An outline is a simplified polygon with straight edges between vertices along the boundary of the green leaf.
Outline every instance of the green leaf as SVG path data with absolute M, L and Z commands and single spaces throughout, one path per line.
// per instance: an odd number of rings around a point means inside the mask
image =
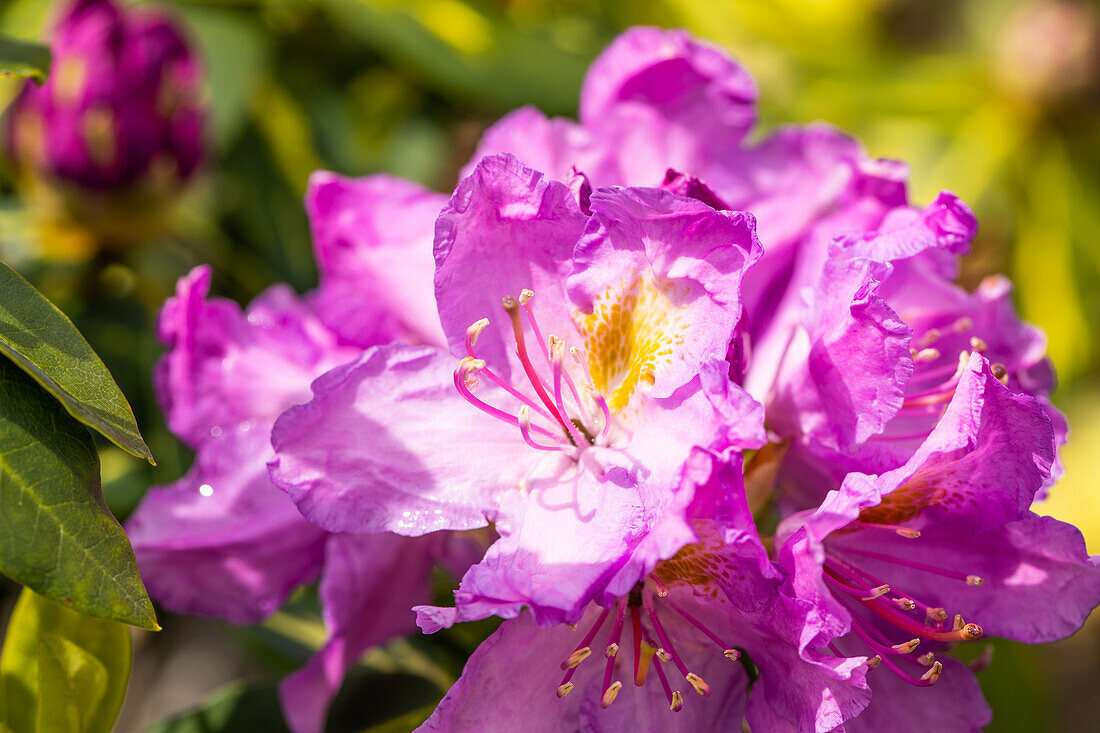
M 116 622 L 85 616 L 24 589 L 14 610 L 0 660 L 0 700 L 5 722 L 15 733 L 110 733 L 121 707 L 131 671 L 131 641 L 128 627 Z
M 98 431 L 121 448 L 156 465 L 151 453 L 140 434 L 130 405 L 102 361 L 64 313 L 6 264 L 0 263 L 0 350 L 59 400 L 74 418 Z
M 72 418 L 25 373 L 5 359 L 0 359 L 0 570 L 13 579 L 50 598 L 88 614 L 113 619 L 155 631 L 159 628 L 126 534 L 105 505 L 100 487 L 98 455 L 89 432 Z
M 44 82 L 49 72 L 51 61 L 51 54 L 49 48 L 41 44 L 14 39 L 7 36 L 0 35 L 0 76 L 11 76 L 17 78 L 32 78 L 40 82 Z

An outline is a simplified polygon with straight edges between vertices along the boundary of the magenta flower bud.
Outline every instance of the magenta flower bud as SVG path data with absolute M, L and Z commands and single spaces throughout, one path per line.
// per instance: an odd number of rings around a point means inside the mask
M 112 193 L 137 187 L 175 188 L 193 175 L 203 156 L 203 113 L 200 90 L 201 66 L 175 23 L 161 15 L 145 11 L 122 11 L 111 0 L 78 0 L 63 10 L 55 25 L 50 43 L 53 56 L 52 70 L 45 84 L 27 83 L 11 107 L 5 126 L 5 143 L 9 156 L 22 174 L 94 192 Z

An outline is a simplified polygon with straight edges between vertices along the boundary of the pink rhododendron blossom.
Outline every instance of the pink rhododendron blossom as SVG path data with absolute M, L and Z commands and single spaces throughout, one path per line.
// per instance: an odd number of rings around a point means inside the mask
M 266 463 L 274 456 L 269 440 L 274 420 L 285 408 L 308 399 L 310 381 L 330 369 L 354 358 L 367 346 L 399 338 L 438 342 L 439 322 L 421 316 L 417 301 L 431 296 L 430 242 L 434 217 L 444 199 L 413 184 L 384 176 L 353 180 L 320 171 L 312 178 L 307 200 L 322 277 L 320 288 L 301 299 L 284 286 L 274 286 L 243 311 L 233 302 L 208 296 L 211 271 L 204 266 L 183 277 L 160 315 L 160 337 L 171 349 L 158 365 L 155 382 L 170 428 L 197 452 L 193 468 L 174 485 L 152 489 L 126 525 L 151 595 L 171 610 L 222 617 L 235 623 L 253 623 L 276 611 L 295 587 L 320 578 L 320 594 L 330 639 L 306 667 L 282 683 L 281 692 L 288 721 L 296 733 L 322 730 L 326 711 L 347 670 L 365 649 L 414 629 L 410 606 L 429 601 L 428 572 L 440 561 L 462 574 L 478 545 L 447 533 L 412 540 L 391 534 L 366 535 L 332 534 L 307 521 L 288 498 L 270 483 Z M 372 315 L 356 321 L 353 313 Z
M 726 212 L 656 189 L 595 189 L 583 212 L 571 189 L 506 156 L 489 156 L 460 185 L 436 225 L 436 297 L 451 350 L 396 346 L 377 348 L 315 382 L 313 401 L 285 412 L 275 427 L 272 475 L 311 520 L 332 531 L 409 533 L 484 526 L 491 517 L 501 538 L 464 577 L 453 609 L 422 610 L 421 625 L 433 627 L 494 614 L 512 617 L 527 604 L 540 624 L 578 621 L 591 601 L 605 601 L 626 593 L 662 559 L 673 554 L 693 536 L 683 516 L 692 496 L 680 481 L 692 449 L 757 444 L 763 438 L 758 407 L 726 378 L 723 357 L 739 318 L 739 279 L 759 253 L 751 217 Z

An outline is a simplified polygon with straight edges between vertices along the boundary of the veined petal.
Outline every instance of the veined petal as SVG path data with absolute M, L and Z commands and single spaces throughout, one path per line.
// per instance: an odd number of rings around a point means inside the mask
M 525 288 L 536 293 L 529 306 L 546 334 L 565 335 L 573 330 L 564 295 L 564 282 L 569 270 L 574 246 L 587 221 L 569 187 L 523 165 L 511 155 L 493 155 L 480 161 L 472 174 L 461 181 L 452 198 L 439 217 L 436 228 L 435 251 L 436 264 L 435 285 L 441 321 L 453 354 L 464 354 L 467 327 L 485 317 L 490 323 L 478 338 L 479 355 L 506 380 L 520 368 L 515 356 L 511 322 L 501 309 L 504 296 L 518 297 Z
M 698 200 L 680 197 L 661 190 L 612 188 L 596 190 L 592 196 L 593 222 L 577 246 L 568 287 L 593 378 L 614 411 L 624 408 L 636 395 L 667 396 L 692 379 L 704 361 L 724 358 L 741 314 L 740 286 L 743 273 L 761 254 L 751 215 L 716 211 Z
M 432 279 L 434 264 L 432 244 L 436 219 L 447 198 L 408 181 L 383 174 L 354 179 L 319 170 L 310 177 L 306 200 L 321 283 L 313 298 L 314 307 L 325 324 L 347 341 L 362 348 L 392 339 L 395 333 L 405 331 L 413 340 L 437 344 L 443 343 Z
M 331 531 L 365 533 L 388 531 L 413 536 L 442 529 L 467 529 L 486 525 L 485 513 L 493 511 L 500 491 L 516 490 L 532 459 L 532 450 L 523 442 L 519 430 L 479 413 L 456 392 L 452 378 L 457 361 L 442 351 L 428 347 L 389 345 L 369 349 L 359 359 L 332 370 L 314 382 L 312 401 L 291 408 L 277 420 L 271 438 L 277 455 L 270 465 L 273 481 L 288 493 L 308 519 Z M 479 388 L 490 403 L 507 404 L 508 396 L 486 383 Z
M 927 572 L 863 555 L 861 561 L 869 571 L 888 577 L 907 592 L 963 614 L 965 618 L 978 621 L 987 634 L 1032 643 L 1042 643 L 1064 638 L 1079 629 L 1087 616 L 1100 601 L 1100 569 L 1095 558 L 1089 558 L 1080 530 L 1063 522 L 1029 513 L 1024 518 L 984 532 L 933 527 L 921 531 L 919 562 L 960 574 L 978 576 L 982 582 L 978 586 L 948 581 Z M 912 552 L 913 542 L 886 532 L 861 537 L 838 535 L 833 541 L 840 550 L 857 541 L 859 549 L 890 557 L 906 557 Z

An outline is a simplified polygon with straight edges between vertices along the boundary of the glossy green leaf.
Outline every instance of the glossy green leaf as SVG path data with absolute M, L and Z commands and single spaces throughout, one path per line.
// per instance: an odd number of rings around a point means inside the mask
M 0 692 L 4 721 L 14 733 L 107 733 L 111 731 L 122 705 L 131 670 L 131 641 L 128 627 L 116 622 L 88 617 L 24 589 L 11 618 L 0 661 Z
M 143 440 L 128 402 L 102 361 L 64 313 L 7 265 L 0 263 L 0 350 L 58 399 L 73 417 L 96 430 L 125 450 L 154 464 L 151 452 Z
M 41 44 L 19 40 L 0 35 L 0 76 L 9 76 L 19 78 L 33 78 L 40 82 L 44 82 L 49 72 L 51 61 L 51 54 L 49 48 Z
M 70 416 L 25 373 L 5 359 L 0 359 L 0 570 L 18 582 L 82 612 L 154 630 L 159 628 L 126 534 L 105 505 L 100 487 L 99 460 L 90 433 Z

